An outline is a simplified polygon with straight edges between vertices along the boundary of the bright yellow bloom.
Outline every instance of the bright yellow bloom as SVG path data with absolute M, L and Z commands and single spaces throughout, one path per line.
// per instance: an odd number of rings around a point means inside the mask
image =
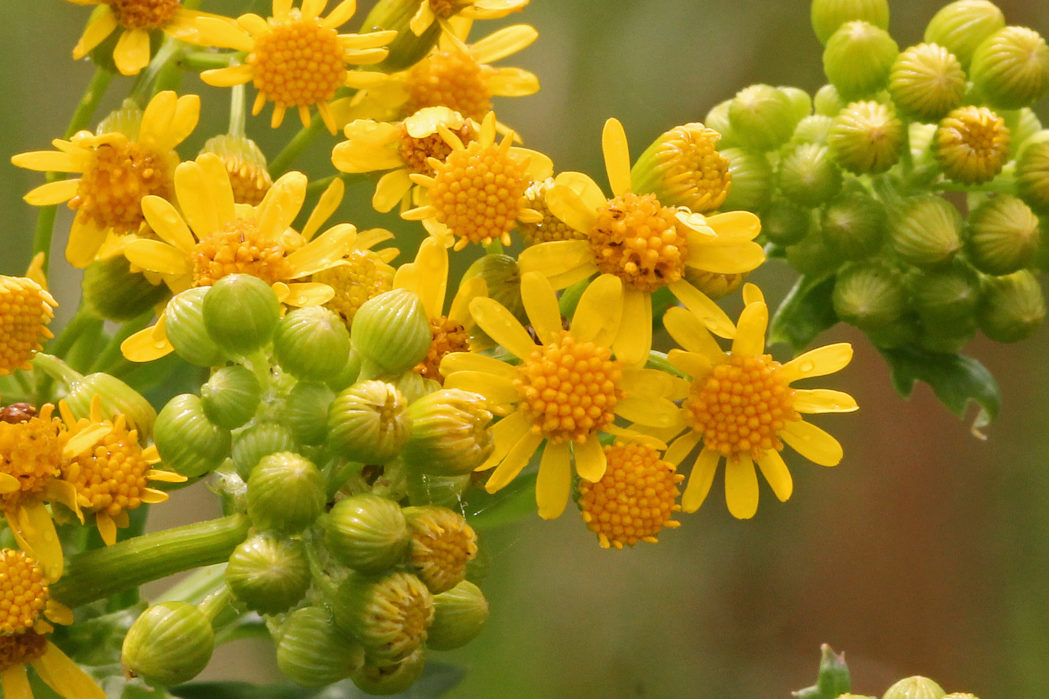
M 728 195 L 731 183 L 728 160 L 717 151 L 717 144 L 721 137 L 720 133 L 697 122 L 677 126 L 665 132 L 644 152 L 632 168 L 632 190 L 638 193 L 653 193 L 667 206 L 683 206 L 696 213 L 706 213 L 719 208 Z
M 273 0 L 271 17 L 266 19 L 254 14 L 243 14 L 237 20 L 237 26 L 215 21 L 201 21 L 212 33 L 212 44 L 248 53 L 243 64 L 226 68 L 204 71 L 200 77 L 211 86 L 226 87 L 252 82 L 258 93 L 251 113 L 259 114 L 267 101 L 275 103 L 270 124 L 275 128 L 281 125 L 287 109 L 296 107 L 303 125 L 310 125 L 310 108 L 315 106 L 329 131 L 334 134 L 338 130 L 329 104 L 341 87 L 362 87 L 377 80 L 377 75 L 348 71 L 348 66 L 367 65 L 381 62 L 389 52 L 384 46 L 392 41 L 396 31 L 380 31 L 361 34 L 338 34 L 337 29 L 348 21 L 356 10 L 356 0 L 341 0 L 326 17 L 320 17 L 328 0 L 302 0 L 301 9 L 292 7 L 292 0 Z
M 535 493 L 541 518 L 555 518 L 561 514 L 570 496 L 572 462 L 581 478 L 594 482 L 604 476 L 607 461 L 599 439 L 599 433 L 614 434 L 644 441 L 644 436 L 613 424 L 617 416 L 645 426 L 665 426 L 674 420 L 678 408 L 666 398 L 672 387 L 672 378 L 662 372 L 626 366 L 611 355 L 610 343 L 620 324 L 614 300 L 621 292 L 621 282 L 614 275 L 602 275 L 584 291 L 568 329 L 564 329 L 555 292 L 546 278 L 534 272 L 521 276 L 522 301 L 539 344 L 505 307 L 490 298 L 474 298 L 469 308 L 479 327 L 522 362 L 517 366 L 477 353 L 453 353 L 446 355 L 440 366 L 447 388 L 459 388 L 486 396 L 493 413 L 506 415 L 491 428 L 494 445 L 493 453 L 477 470 L 496 468 L 484 487 L 492 493 L 507 485 L 519 474 L 540 446 L 545 443 Z
M 588 238 L 584 240 L 553 241 L 532 246 L 523 251 L 518 259 L 522 272 L 533 271 L 544 273 L 559 290 L 599 273 L 614 274 L 623 281 L 622 294 L 612 303 L 622 309 L 623 321 L 613 347 L 619 360 L 637 366 L 645 361 L 651 346 L 652 308 L 651 293 L 667 286 L 676 298 L 700 316 L 712 331 L 727 338 L 733 333 L 732 323 L 720 308 L 685 278 L 689 269 L 725 274 L 750 272 L 766 259 L 762 247 L 752 241 L 760 231 L 760 219 L 748 212 L 732 212 L 706 217 L 683 207 L 665 207 L 654 194 L 637 195 L 631 191 L 629 150 L 622 124 L 611 118 L 605 124 L 602 140 L 606 170 L 614 197 L 608 200 L 594 181 L 580 172 L 560 173 L 546 199 L 552 212 Z
M 443 162 L 433 158 L 427 160 L 435 173 L 432 177 L 416 173 L 409 175 L 411 180 L 426 189 L 427 204 L 404 212 L 401 217 L 410 220 L 421 220 L 429 233 L 447 246 L 454 245 L 456 251 L 472 243 L 487 245 L 499 240 L 506 245 L 511 244 L 510 233 L 520 222 L 535 222 L 542 219 L 541 213 L 527 207 L 525 192 L 532 181 L 548 177 L 552 171 L 552 163 L 548 157 L 538 152 L 512 146 L 512 133 L 506 135 L 497 145 L 495 114 L 490 112 L 483 120 L 476 140 L 465 145 L 447 127 L 439 126 L 437 131 L 452 150 Z
M 409 23 L 409 27 L 414 35 L 421 36 L 436 21 L 447 20 L 453 17 L 460 17 L 470 19 L 496 19 L 504 17 L 512 12 L 521 10 L 530 0 L 420 0 L 418 8 Z
M 125 109 L 120 130 L 104 132 L 97 136 L 87 131 L 78 132 L 69 140 L 57 139 L 52 142 L 59 151 L 35 151 L 12 156 L 12 162 L 17 166 L 40 171 L 79 173 L 82 177 L 47 183 L 30 191 L 24 198 L 31 205 L 46 206 L 67 202 L 76 212 L 66 251 L 67 260 L 75 267 L 85 268 L 95 259 L 108 235 L 118 236 L 138 232 L 144 221 L 140 204 L 147 195 L 170 196 L 174 173 L 180 158 L 174 150 L 196 127 L 201 102 L 196 94 L 179 97 L 172 91 L 163 91 L 153 97 L 139 119 L 136 109 Z
M 359 232 L 354 249 L 344 256 L 341 264 L 312 275 L 311 281 L 329 285 L 335 294 L 323 306 L 339 315 L 349 327 L 361 306 L 368 300 L 393 288 L 394 269 L 389 263 L 399 252 L 395 247 L 378 250 L 370 249 L 372 245 L 392 237 L 393 233 L 380 229 L 372 229 Z
M 31 367 L 28 360 L 38 351 L 42 349 L 41 341 L 54 337 L 46 326 L 54 316 L 53 308 L 59 305 L 43 285 L 28 277 L 12 277 L 0 275 L 0 376 L 9 374 L 18 369 L 27 369 Z
M 664 318 L 665 328 L 683 349 L 672 349 L 668 356 L 671 363 L 691 378 L 691 388 L 667 434 L 680 434 L 670 445 L 664 459 L 678 465 L 702 440 L 703 446 L 693 466 L 682 501 L 684 512 L 697 511 L 709 492 L 719 463 L 725 459 L 725 490 L 728 509 L 736 518 L 747 519 L 756 513 L 759 493 L 755 462 L 781 502 L 787 500 L 793 492 L 792 478 L 780 454 L 785 443 L 803 456 L 820 465 L 835 466 L 844 455 L 838 441 L 822 429 L 801 419 L 803 414 L 856 411 L 857 405 L 850 395 L 834 390 L 791 388 L 791 382 L 836 372 L 848 364 L 852 356 L 851 344 L 840 343 L 812 350 L 782 365 L 764 352 L 769 310 L 756 286 L 749 284 L 743 290 L 747 304 L 741 314 L 730 352 L 724 352 L 696 317 L 681 307 L 670 308 Z
M 586 234 L 576 230 L 555 216 L 547 204 L 546 198 L 547 194 L 554 186 L 554 180 L 551 176 L 543 180 L 533 182 L 525 191 L 525 197 L 528 207 L 541 213 L 542 219 L 534 223 L 522 223 L 519 227 L 519 232 L 527 245 L 534 245 L 544 242 L 567 240 L 587 240 Z

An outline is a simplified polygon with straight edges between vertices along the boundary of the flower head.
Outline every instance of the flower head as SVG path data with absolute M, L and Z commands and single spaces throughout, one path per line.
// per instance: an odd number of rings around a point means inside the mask
M 247 137 L 224 134 L 208 139 L 201 152 L 215 153 L 222 159 L 230 178 L 235 202 L 253 205 L 259 205 L 272 184 L 272 179 L 267 169 L 266 158 L 256 143 Z
M 977 184 L 991 180 L 999 173 L 1009 157 L 1010 134 L 1003 118 L 987 107 L 978 107 L 970 105 L 953 110 L 940 121 L 934 136 L 934 153 L 945 174 L 952 179 L 968 184 Z
M 7 375 L 18 369 L 27 369 L 31 366 L 28 361 L 34 353 L 42 349 L 41 341 L 54 337 L 47 327 L 54 314 L 53 310 L 58 304 L 44 286 L 28 277 L 13 277 L 0 275 L 0 376 Z
M 677 126 L 664 133 L 645 151 L 631 170 L 632 190 L 639 193 L 653 192 L 667 206 L 683 206 L 698 214 L 716 210 L 727 198 L 731 182 L 728 160 L 716 150 L 721 134 L 699 123 L 690 123 Z
M 456 17 L 471 19 L 496 19 L 504 17 L 515 11 L 520 11 L 530 0 L 418 0 L 419 7 L 410 20 L 409 27 L 416 36 L 422 35 L 433 23 Z

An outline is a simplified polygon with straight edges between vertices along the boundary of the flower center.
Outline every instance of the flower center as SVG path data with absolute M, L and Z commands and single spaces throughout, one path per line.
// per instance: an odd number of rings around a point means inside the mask
M 686 236 L 679 230 L 674 210 L 662 205 L 654 194 L 639 195 L 629 192 L 612 199 L 598 211 L 597 218 L 590 236 L 590 244 L 596 264 L 601 272 L 615 274 L 634 289 L 650 293 L 681 278 L 684 272 L 684 261 L 686 254 Z
M 688 124 L 672 128 L 661 142 L 657 158 L 660 165 L 663 188 L 673 197 L 674 202 L 700 213 L 716 209 L 727 197 L 731 181 L 728 160 L 716 150 L 720 134 L 699 124 Z
M 292 9 L 287 19 L 277 22 L 270 19 L 270 31 L 256 36 L 254 50 L 247 60 L 253 67 L 255 88 L 268 100 L 280 106 L 312 105 L 332 99 L 337 89 L 343 85 L 346 75 L 343 53 L 336 29 L 321 26 L 317 20 L 303 18 L 297 9 Z
M 432 176 L 434 172 L 426 160 L 431 157 L 444 162 L 453 149 L 441 137 L 438 132 L 421 138 L 416 138 L 409 135 L 403 122 L 400 127 L 401 133 L 401 141 L 399 149 L 400 156 L 409 170 L 413 172 Z M 471 141 L 471 130 L 469 124 L 465 123 L 458 129 L 450 129 L 465 144 Z
M 0 636 L 0 671 L 6 670 L 7 668 L 25 664 L 42 656 L 46 650 L 47 644 L 46 636 L 28 630 L 21 634 Z
M 439 371 L 440 362 L 446 354 L 453 352 L 469 352 L 469 335 L 462 325 L 449 319 L 445 316 L 429 319 L 433 339 L 425 359 L 413 369 L 424 377 L 443 383 L 443 377 Z
M 241 273 L 253 275 L 271 284 L 288 278 L 290 269 L 285 257 L 286 249 L 280 242 L 262 238 L 255 221 L 237 217 L 226 224 L 222 230 L 198 242 L 193 249 L 194 279 L 195 286 L 211 286 L 218 280 L 230 274 Z
M 429 508 L 429 513 L 411 520 L 412 531 L 411 558 L 412 564 L 420 578 L 434 594 L 451 589 L 465 578 L 466 565 L 477 553 L 477 535 L 460 515 L 442 508 Z
M 571 440 L 581 443 L 598 430 L 613 422 L 615 404 L 626 395 L 619 387 L 623 372 L 618 362 L 612 359 L 610 349 L 591 342 L 578 342 L 566 332 L 559 341 L 537 348 L 517 369 L 514 386 L 522 397 L 522 408 L 533 421 L 533 429 L 555 444 Z
M 966 106 L 953 111 L 941 121 L 935 135 L 936 144 L 935 151 L 937 159 L 947 175 L 953 179 L 968 183 L 978 183 L 990 180 L 1001 170 L 1008 158 L 1010 135 L 1003 119 L 986 107 Z
M 22 495 L 31 495 L 39 493 L 50 479 L 59 475 L 59 470 L 63 460 L 63 450 L 69 437 L 60 420 L 51 416 L 54 408 L 53 404 L 44 404 L 38 416 L 15 424 L 0 422 L 0 472 L 17 478 L 20 483 L 20 489 L 2 496 L 5 506 L 17 505 Z
M 680 493 L 678 485 L 685 477 L 675 472 L 674 466 L 660 459 L 657 451 L 649 446 L 626 442 L 604 447 L 607 464 L 605 475 L 596 483 L 580 480 L 580 503 L 583 518 L 589 529 L 597 534 L 602 547 L 614 546 L 621 550 L 624 545 L 633 546 L 639 541 L 655 542 L 657 534 L 665 527 L 675 527 L 679 523 L 671 520 L 672 513 L 681 509 L 676 501 Z
M 172 194 L 174 154 L 164 156 L 147 150 L 134 142 L 100 144 L 94 151 L 94 156 L 83 174 L 75 196 L 69 200 L 69 207 L 77 211 L 77 216 L 89 219 L 100 228 L 112 228 L 119 233 L 134 232 L 144 220 L 140 204 L 143 197 L 151 194 L 170 199 Z
M 410 69 L 407 75 L 408 102 L 405 108 L 405 114 L 411 114 L 424 107 L 446 106 L 466 117 L 480 122 L 491 109 L 491 93 L 484 79 L 484 68 L 465 53 L 435 51 Z
M 167 26 L 181 6 L 180 0 L 107 0 L 120 25 L 128 29 L 160 29 Z
M 348 327 L 361 305 L 372 297 L 391 290 L 394 270 L 391 266 L 381 260 L 377 254 L 370 250 L 355 250 L 343 257 L 347 264 L 329 268 L 312 275 L 312 281 L 326 284 L 334 289 L 335 295 L 325 306 L 342 317 Z
M 432 596 L 424 584 L 414 575 L 397 572 L 385 578 L 377 587 L 372 601 L 366 613 L 367 627 L 362 630 L 368 640 L 383 640 L 379 649 L 385 658 L 399 660 L 413 653 L 426 638 L 426 630 L 433 618 L 434 612 Z M 368 643 L 366 649 L 373 650 Z
M 776 372 L 781 365 L 768 355 L 758 356 L 730 356 L 704 379 L 693 383 L 690 394 L 684 403 L 686 420 L 694 430 L 702 435 L 705 445 L 730 458 L 746 454 L 757 460 L 769 449 L 781 450 L 783 446 L 777 435 L 788 422 L 799 420 L 800 416 L 794 409 L 794 392 Z
M 23 552 L 12 549 L 3 549 L 0 553 L 0 635 L 19 634 L 32 628 L 44 609 L 49 597 L 49 591 L 43 572 L 35 560 Z
M 34 353 L 42 348 L 41 340 L 52 336 L 46 326 L 54 316 L 52 308 L 58 305 L 50 294 L 29 278 L 0 276 L 0 377 L 19 369 L 29 369 L 28 360 Z
M 254 163 L 231 156 L 221 156 L 223 163 L 229 175 L 235 202 L 256 206 L 261 202 L 272 183 L 272 179 L 265 168 L 260 167 Z
M 536 223 L 522 223 L 519 227 L 522 236 L 528 245 L 534 245 L 544 242 L 578 239 L 582 240 L 587 238 L 586 234 L 576 230 L 556 217 L 549 209 L 545 198 L 546 192 L 553 187 L 553 178 L 534 182 L 525 190 L 526 207 L 539 211 L 544 218 Z
M 89 507 L 96 511 L 103 511 L 112 517 L 118 516 L 122 511 L 135 509 L 142 504 L 142 495 L 148 484 L 145 473 L 152 467 L 138 443 L 137 431 L 127 431 L 123 416 L 119 416 L 110 433 L 91 450 L 81 454 L 63 467 L 63 479 L 75 486 L 79 498 L 90 501 Z

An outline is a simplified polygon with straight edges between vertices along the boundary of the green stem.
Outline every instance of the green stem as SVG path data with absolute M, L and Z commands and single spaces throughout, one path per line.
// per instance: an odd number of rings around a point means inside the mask
M 82 303 L 74 315 L 59 334 L 50 348 L 51 353 L 64 358 L 69 351 L 83 333 L 95 326 L 100 320 L 87 305 Z
M 666 354 L 652 350 L 649 354 L 645 367 L 661 370 L 674 376 L 685 378 L 684 374 L 669 362 Z
M 124 359 L 120 348 L 122 343 L 131 335 L 146 327 L 153 318 L 153 309 L 138 317 L 126 322 L 119 327 L 92 364 L 90 371 L 105 371 Z
M 315 139 L 325 128 L 322 120 L 318 118 L 313 120 L 310 126 L 302 128 L 269 164 L 268 171 L 272 178 L 276 179 L 290 169 L 290 166 L 294 161 Z
M 194 72 L 201 72 L 205 70 L 218 69 L 229 67 L 233 56 L 242 57 L 242 54 L 232 53 L 216 53 L 205 51 L 190 51 L 182 54 L 179 58 L 178 65 L 186 70 Z M 237 64 L 241 61 L 237 59 Z
M 235 85 L 232 89 L 230 112 L 230 118 L 228 130 L 229 135 L 238 138 L 243 138 L 245 135 L 246 111 L 246 84 Z
M 166 601 L 182 601 L 193 604 L 197 604 L 224 579 L 226 563 L 219 563 L 209 566 L 200 568 L 187 576 L 171 587 L 156 597 Z
M 341 173 L 316 180 L 310 183 L 307 188 L 307 197 L 315 196 L 321 193 L 337 178 L 342 179 L 347 186 L 369 179 L 368 174 L 354 173 Z
M 224 561 L 247 534 L 250 522 L 244 515 L 236 514 L 231 516 L 170 529 L 119 542 L 113 545 L 76 554 L 67 559 L 63 577 L 52 585 L 51 592 L 55 599 L 70 607 L 75 607 L 108 597 L 125 589 L 189 569 Z
M 223 578 L 206 596 L 197 606 L 200 611 L 212 622 L 229 604 L 233 598 L 232 593 Z

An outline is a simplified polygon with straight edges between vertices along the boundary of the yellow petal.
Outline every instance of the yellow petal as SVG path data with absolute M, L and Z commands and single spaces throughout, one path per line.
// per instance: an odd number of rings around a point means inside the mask
M 416 288 L 412 289 L 423 303 L 429 318 L 436 318 L 442 315 L 446 295 L 448 275 L 448 251 L 440 242 L 433 238 L 427 238 L 421 243 L 414 261 L 414 267 L 417 273 Z
M 146 478 L 151 481 L 178 483 L 186 482 L 188 478 L 182 474 L 156 469 L 150 469 L 145 474 Z
M 261 20 L 263 27 L 267 27 L 266 22 L 256 15 L 243 15 L 234 23 L 229 18 L 214 16 L 202 16 L 197 18 L 195 22 L 199 37 L 206 40 L 205 44 L 220 48 L 231 48 L 238 51 L 249 52 L 254 51 L 254 41 L 249 33 L 237 25 L 253 25 L 252 19 Z
M 529 272 L 522 275 L 521 280 L 521 298 L 527 315 L 534 330 L 544 344 L 549 344 L 558 340 L 563 332 L 561 317 L 556 294 L 546 277 L 536 272 Z
M 672 349 L 668 354 L 668 360 L 673 366 L 689 376 L 695 381 L 704 379 L 709 373 L 713 365 L 713 363 L 709 357 L 703 353 L 691 352 L 676 349 Z
M 118 20 L 111 7 L 105 7 L 101 12 L 90 20 L 74 48 L 72 54 L 74 61 L 82 58 L 106 39 L 118 27 Z
M 77 194 L 81 179 L 66 179 L 53 182 L 46 183 L 33 189 L 22 198 L 29 204 L 35 206 L 51 206 L 67 201 Z
M 0 473 L 0 494 L 8 494 L 20 490 L 21 486 L 21 481 L 17 478 L 7 473 Z
M 141 205 L 144 217 L 152 230 L 162 239 L 187 255 L 192 252 L 196 242 L 186 223 L 172 204 L 165 199 L 154 195 L 148 195 L 142 199 Z
M 683 397 L 680 393 L 683 385 L 687 392 L 687 382 L 660 370 L 630 367 L 624 369 L 620 385 L 626 392 L 628 397 L 641 398 L 648 400 L 668 399 L 677 400 Z
M 356 10 L 356 0 L 342 0 L 339 4 L 335 6 L 327 16 L 320 21 L 321 26 L 328 28 L 337 28 L 341 26 L 351 19 Z
M 719 238 L 723 239 L 744 240 L 753 240 L 760 232 L 761 224 L 759 216 L 747 211 L 730 211 L 706 216 L 706 223 L 717 232 Z
M 623 310 L 623 292 L 622 283 L 618 276 L 610 274 L 602 274 L 589 284 L 581 296 L 571 321 L 571 334 L 580 341 L 591 341 L 600 346 L 610 346 L 617 334 L 621 322 Z
M 596 182 L 587 175 L 579 172 L 567 171 L 559 174 L 555 179 L 555 185 L 562 188 L 566 188 L 577 195 L 587 209 L 593 212 L 607 205 L 608 201 Z M 593 226 L 588 226 L 587 231 Z
M 499 67 L 485 78 L 485 84 L 488 90 L 493 96 L 508 97 L 522 97 L 532 95 L 539 91 L 540 85 L 538 77 L 530 71 L 514 67 Z
M 487 285 L 483 277 L 477 276 L 462 281 L 458 290 L 453 298 L 447 317 L 451 321 L 459 324 L 468 329 L 473 328 L 474 322 L 469 313 L 469 304 L 475 298 L 487 296 Z
M 611 118 L 606 121 L 602 134 L 602 148 L 607 176 L 613 195 L 618 196 L 630 191 L 630 158 L 626 136 L 622 125 L 616 118 Z
M 519 162 L 526 161 L 526 175 L 532 180 L 545 180 L 551 176 L 553 171 L 553 162 L 548 156 L 540 152 L 523 148 L 514 147 L 510 149 L 510 156 Z
M 684 492 L 682 496 L 682 510 L 687 513 L 695 512 L 702 505 L 710 491 L 721 455 L 712 449 L 704 448 L 700 453 L 693 466 Z M 676 442 L 670 446 L 672 451 Z M 688 438 L 684 436 L 677 441 Z M 670 452 L 668 451 L 668 462 Z
M 406 168 L 400 168 L 386 173 L 378 180 L 372 200 L 373 208 L 382 213 L 389 212 L 403 200 L 413 185 Z
M 846 393 L 828 389 L 794 389 L 794 409 L 802 413 L 814 414 L 819 413 L 828 413 L 851 412 L 858 410 L 858 406 L 854 398 Z
M 588 235 L 593 230 L 597 217 L 597 211 L 607 204 L 607 200 L 593 182 L 585 183 L 589 178 L 579 173 L 562 173 L 555 179 L 554 186 L 546 192 L 545 199 L 548 207 L 552 214 L 575 230 Z M 589 243 L 586 248 L 589 252 Z
M 467 352 L 456 352 L 445 355 L 440 364 L 440 372 L 446 377 L 456 372 L 464 371 L 479 372 L 484 372 L 511 380 L 516 374 L 516 367 L 489 356 Z
M 742 293 L 745 306 L 753 303 L 765 303 L 765 298 L 759 287 L 755 284 L 748 282 L 744 284 Z
M 761 245 L 751 242 L 741 242 L 733 244 L 694 244 L 691 238 L 684 265 L 700 270 L 720 274 L 737 274 L 749 272 L 760 266 L 767 259 Z
M 489 433 L 492 439 L 493 451 L 485 461 L 474 470 L 478 471 L 487 470 L 501 463 L 513 447 L 531 428 L 532 422 L 523 411 L 515 411 L 493 424 L 489 429 Z
M 521 396 L 513 384 L 512 380 L 486 372 L 462 371 L 457 371 L 447 376 L 444 384 L 445 388 L 455 388 L 480 394 L 495 406 L 508 405 L 520 400 Z
M 640 397 L 627 397 L 616 402 L 614 409 L 615 414 L 622 417 L 631 422 L 654 427 L 669 427 L 679 422 L 679 408 L 673 403 L 668 400 L 656 400 Z
M 724 354 L 720 347 L 705 326 L 694 313 L 680 307 L 671 307 L 664 315 L 663 322 L 665 329 L 678 344 L 689 352 L 700 355 L 709 362 L 715 362 L 720 361 Z M 690 376 L 697 376 L 687 370 Z
M 568 443 L 555 444 L 547 442 L 540 462 L 536 485 L 536 499 L 539 516 L 544 519 L 555 519 L 562 514 L 568 501 L 571 488 L 571 460 Z M 577 452 L 577 469 L 578 467 L 578 450 Z
M 598 482 L 606 472 L 607 464 L 606 455 L 597 434 L 592 434 L 582 444 L 574 443 L 573 449 L 576 471 L 580 477 L 591 482 Z
M 149 504 L 155 504 L 163 502 L 169 499 L 168 493 L 152 488 L 145 488 L 142 492 L 142 502 Z
M 113 519 L 105 512 L 98 512 L 96 515 L 96 527 L 99 533 L 100 537 L 107 546 L 111 546 L 116 543 L 117 537 L 117 526 Z
M 791 474 L 779 452 L 775 450 L 768 450 L 757 462 L 763 475 L 780 501 L 785 502 L 791 497 L 793 490 L 793 483 Z
M 788 423 L 779 433 L 782 440 L 801 455 L 817 464 L 830 467 L 838 465 L 843 457 L 843 450 L 839 442 L 824 430 L 810 423 L 799 420 Z
M 143 117 L 139 138 L 139 142 L 158 151 L 168 151 L 173 149 L 190 135 L 195 128 L 199 119 L 201 99 L 196 95 L 183 95 L 174 102 L 174 110 L 159 119 L 155 118 L 156 112 L 148 105 Z M 154 100 L 166 93 L 157 94 Z M 215 178 L 215 186 L 221 186 Z M 171 109 L 167 105 L 162 108 Z
M 735 327 L 725 312 L 706 295 L 684 279 L 681 279 L 668 285 L 674 296 L 700 319 L 711 332 L 721 337 L 728 338 L 734 337 Z
M 192 260 L 187 254 L 164 242 L 155 240 L 142 238 L 131 241 L 124 247 L 124 255 L 132 263 L 147 270 L 168 274 L 176 275 L 187 274 L 193 271 Z
M 603 432 L 633 442 L 647 445 L 657 450 L 662 451 L 667 450 L 667 444 L 663 441 L 651 435 L 627 428 L 620 427 L 610 423 L 603 428 Z
M 188 161 L 180 164 L 175 171 L 175 188 L 179 206 L 185 220 L 196 234 L 197 239 L 203 239 L 221 228 L 222 222 L 219 217 L 219 211 L 213 199 L 212 190 L 202 167 L 198 162 Z
M 397 35 L 397 30 L 377 30 L 358 34 L 343 34 L 339 36 L 339 40 L 340 46 L 344 49 L 372 49 L 385 46 L 390 43 Z
M 301 234 L 306 241 L 310 240 L 320 228 L 334 213 L 341 203 L 344 195 L 345 185 L 341 178 L 336 177 L 325 190 L 314 207 L 307 221 L 303 226 Z
M 470 54 L 477 63 L 485 64 L 494 62 L 519 51 L 526 47 L 536 40 L 538 33 L 532 26 L 525 24 L 520 24 L 506 27 L 495 32 L 475 43 L 470 48 Z
M 14 155 L 11 159 L 12 164 L 18 167 L 39 171 L 63 172 L 68 173 L 83 172 L 90 161 L 90 157 L 85 152 L 78 152 L 72 153 L 60 151 L 33 151 Z
M 114 64 L 123 75 L 136 75 L 149 63 L 150 55 L 150 44 L 148 31 L 142 29 L 125 29 L 119 38 L 113 52 Z
M 623 311 L 622 320 L 613 347 L 617 359 L 631 366 L 640 366 L 646 362 L 652 343 L 652 308 L 649 294 L 635 289 L 626 288 L 623 295 Z
M 174 350 L 165 334 L 156 337 L 154 327 L 148 327 L 131 335 L 121 343 L 121 351 L 125 358 L 133 362 L 149 362 L 167 355 Z
M 356 229 L 350 224 L 339 224 L 326 231 L 312 240 L 304 247 L 297 250 L 286 257 L 287 262 L 291 270 L 290 278 L 295 279 L 321 271 L 330 267 L 343 258 L 350 250 L 356 237 Z
M 0 670 L 0 687 L 3 691 L 3 696 L 9 699 L 34 699 L 32 689 L 29 683 L 25 664 L 19 663 L 15 663 Z
M 250 82 L 253 78 L 254 70 L 252 66 L 247 64 L 243 64 L 222 68 L 206 70 L 200 73 L 200 77 L 203 82 L 214 87 L 231 87 Z
M 477 324 L 486 333 L 497 343 L 519 358 L 524 359 L 538 349 L 535 343 L 525 329 L 509 311 L 495 300 L 488 298 L 477 298 L 470 302 L 470 312 Z
M 285 305 L 300 307 L 323 305 L 332 299 L 335 293 L 333 288 L 327 284 L 316 282 L 298 282 L 285 284 L 287 292 L 282 301 Z
M 46 579 L 52 583 L 61 577 L 64 562 L 62 548 L 50 514 L 42 502 L 35 500 L 26 500 L 18 510 L 7 510 L 7 520 L 10 528 L 21 548 L 31 554 L 40 565 Z
M 662 459 L 676 466 L 680 464 L 692 451 L 699 442 L 702 436 L 699 433 L 689 430 L 672 441 L 664 454 Z
M 75 697 L 79 699 L 106 699 L 106 693 L 96 684 L 94 680 L 56 646 L 47 640 L 45 652 L 30 663 L 44 682 L 62 697 Z
M 359 173 L 403 167 L 405 163 L 400 155 L 400 129 L 397 124 L 370 120 L 356 120 L 344 127 L 347 140 L 335 145 L 332 154 L 332 163 L 341 171 L 351 173 Z
M 78 216 L 74 219 L 65 253 L 67 261 L 76 268 L 85 268 L 93 262 L 107 235 L 107 229 L 101 228 L 90 218 Z
M 853 351 L 851 345 L 847 343 L 837 343 L 811 350 L 795 358 L 781 367 L 777 373 L 789 383 L 802 379 L 821 376 L 836 372 L 848 365 L 853 355 Z
M 489 493 L 493 493 L 509 484 L 528 463 L 544 439 L 541 435 L 528 430 L 513 446 L 485 484 L 485 488 Z
M 518 263 L 521 273 L 538 272 L 551 277 L 575 270 L 585 270 L 588 276 L 597 270 L 589 244 L 584 240 L 565 240 L 546 242 L 528 247 L 520 253 Z
M 409 28 L 415 36 L 420 36 L 438 19 L 430 6 L 429 2 L 421 2 L 417 10 L 409 22 Z
M 765 344 L 765 333 L 768 322 L 768 307 L 762 303 L 752 303 L 745 306 L 740 316 L 731 350 L 733 355 L 742 356 L 758 356 L 764 354 Z
M 276 181 L 267 192 L 258 209 L 260 233 L 266 237 L 276 237 L 282 234 L 291 224 L 301 209 L 305 198 L 308 181 L 306 176 L 301 172 L 293 171 L 285 174 Z
M 749 456 L 741 456 L 737 458 L 727 460 L 725 472 L 725 487 L 726 503 L 731 514 L 738 519 L 748 519 L 754 516 L 757 510 L 759 495 L 758 483 L 753 461 Z

